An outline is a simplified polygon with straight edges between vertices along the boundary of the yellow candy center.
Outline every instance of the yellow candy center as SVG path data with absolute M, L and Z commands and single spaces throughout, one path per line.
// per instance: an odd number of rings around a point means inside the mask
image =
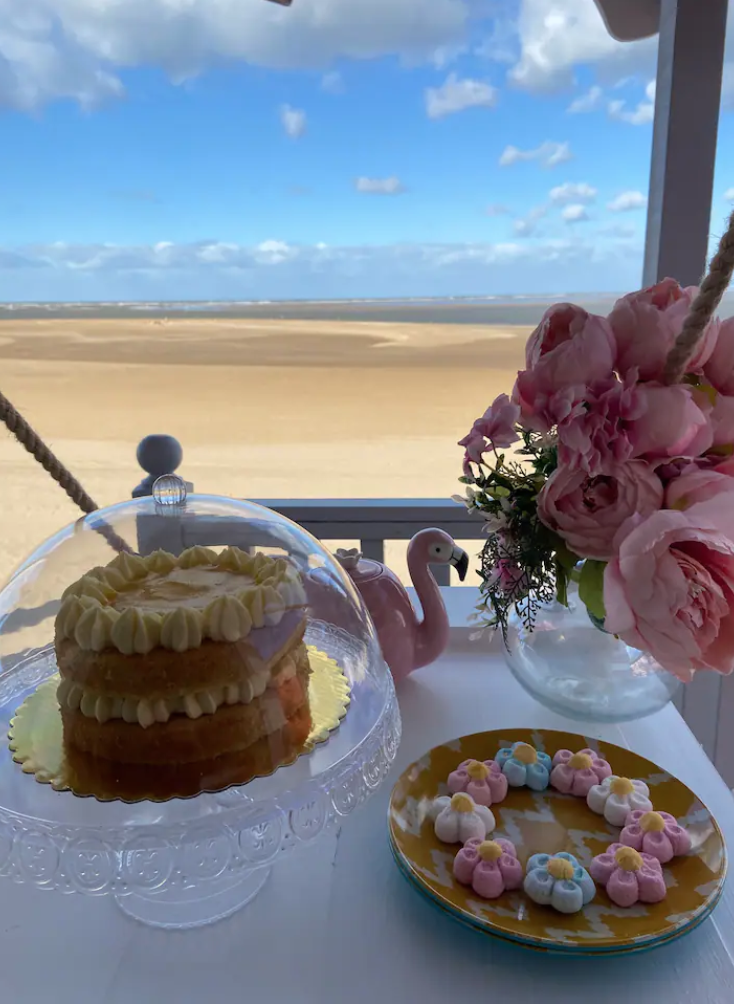
M 470 796 L 464 793 L 456 793 L 451 800 L 451 809 L 460 813 L 468 813 L 474 811 L 474 803 Z
M 581 752 L 577 752 L 571 756 L 568 762 L 568 765 L 575 770 L 589 769 L 592 765 L 592 758 L 587 754 Z
M 642 857 L 637 851 L 630 847 L 625 846 L 618 849 L 615 853 L 615 859 L 618 865 L 624 870 L 628 872 L 636 872 L 642 867 L 643 861 Z
M 531 745 L 524 743 L 518 743 L 512 751 L 512 757 L 516 760 L 525 765 L 530 765 L 537 762 L 537 752 Z
M 569 880 L 573 878 L 574 872 L 574 867 L 571 862 L 563 858 L 557 857 L 552 857 L 549 861 L 547 867 L 548 872 L 555 880 Z
M 634 787 L 630 779 L 623 777 L 615 777 L 610 784 L 610 790 L 613 794 L 621 796 L 628 796 L 634 791 Z
M 472 780 L 479 781 L 486 780 L 489 775 L 490 771 L 484 763 L 474 760 L 473 760 L 466 766 L 467 773 Z
M 502 856 L 503 852 L 501 845 L 495 841 L 483 841 L 478 847 L 477 852 L 480 858 L 485 861 L 496 861 Z
M 665 828 L 665 820 L 658 812 L 650 811 L 644 814 L 640 819 L 640 826 L 644 832 L 662 832 Z

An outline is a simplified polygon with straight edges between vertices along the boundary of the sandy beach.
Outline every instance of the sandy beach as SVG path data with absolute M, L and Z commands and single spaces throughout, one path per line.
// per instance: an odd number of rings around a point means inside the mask
M 185 448 L 181 473 L 201 491 L 252 498 L 447 497 L 456 491 L 462 451 L 455 444 L 498 392 L 509 391 L 522 358 L 528 326 L 295 320 L 213 318 L 203 319 L 3 320 L 0 324 L 0 387 L 101 506 L 126 499 L 142 475 L 135 458 L 136 444 L 147 433 L 162 432 L 176 436 Z M 0 440 L 0 576 L 2 580 L 36 545 L 80 514 L 34 460 L 3 430 Z M 400 546 L 387 554 L 399 562 Z

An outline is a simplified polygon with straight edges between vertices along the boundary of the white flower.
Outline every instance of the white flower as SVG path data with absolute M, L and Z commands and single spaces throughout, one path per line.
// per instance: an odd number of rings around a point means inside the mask
M 642 781 L 612 775 L 590 789 L 587 796 L 587 805 L 594 812 L 603 816 L 611 825 L 623 826 L 629 813 L 634 810 L 651 811 L 653 806 L 649 798 L 649 787 Z
M 438 839 L 446 843 L 464 843 L 470 839 L 485 840 L 487 835 L 493 831 L 496 825 L 494 816 L 489 808 L 478 804 L 466 793 L 458 793 L 452 796 L 440 796 L 434 800 L 431 813 L 435 820 L 434 830 Z

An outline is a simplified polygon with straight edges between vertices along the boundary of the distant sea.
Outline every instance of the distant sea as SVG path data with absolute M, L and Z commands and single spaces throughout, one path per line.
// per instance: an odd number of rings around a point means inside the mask
M 161 301 L 139 302 L 29 302 L 0 304 L 0 320 L 39 319 L 54 319 L 207 318 L 211 317 L 292 320 L 366 321 L 392 323 L 473 324 L 535 324 L 551 303 L 573 302 L 594 313 L 607 314 L 620 294 L 610 293 L 559 293 L 548 295 L 531 295 L 437 298 L 268 301 Z M 734 314 L 734 294 L 726 297 L 719 311 L 720 316 L 728 317 Z

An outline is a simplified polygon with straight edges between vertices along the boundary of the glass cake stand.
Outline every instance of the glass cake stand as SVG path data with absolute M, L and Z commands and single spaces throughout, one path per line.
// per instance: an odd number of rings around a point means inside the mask
M 402 727 L 392 679 L 380 651 L 374 628 L 354 585 L 325 548 L 301 527 L 262 506 L 213 496 L 177 494 L 176 485 L 166 484 L 151 496 L 93 512 L 47 541 L 18 568 L 0 594 L 0 876 L 62 892 L 113 896 L 124 913 L 147 924 L 167 928 L 195 927 L 229 916 L 254 898 L 281 856 L 335 828 L 380 787 L 397 752 Z M 102 801 L 45 785 L 14 761 L 6 737 L 16 710 L 37 687 L 57 672 L 53 643 L 54 621 L 65 588 L 95 566 L 106 565 L 123 546 L 144 556 L 161 547 L 175 554 L 198 543 L 217 549 L 228 545 L 285 556 L 299 569 L 306 593 L 308 618 L 305 642 L 336 662 L 350 685 L 350 703 L 345 717 L 326 739 L 288 765 L 241 785 L 165 801 Z

